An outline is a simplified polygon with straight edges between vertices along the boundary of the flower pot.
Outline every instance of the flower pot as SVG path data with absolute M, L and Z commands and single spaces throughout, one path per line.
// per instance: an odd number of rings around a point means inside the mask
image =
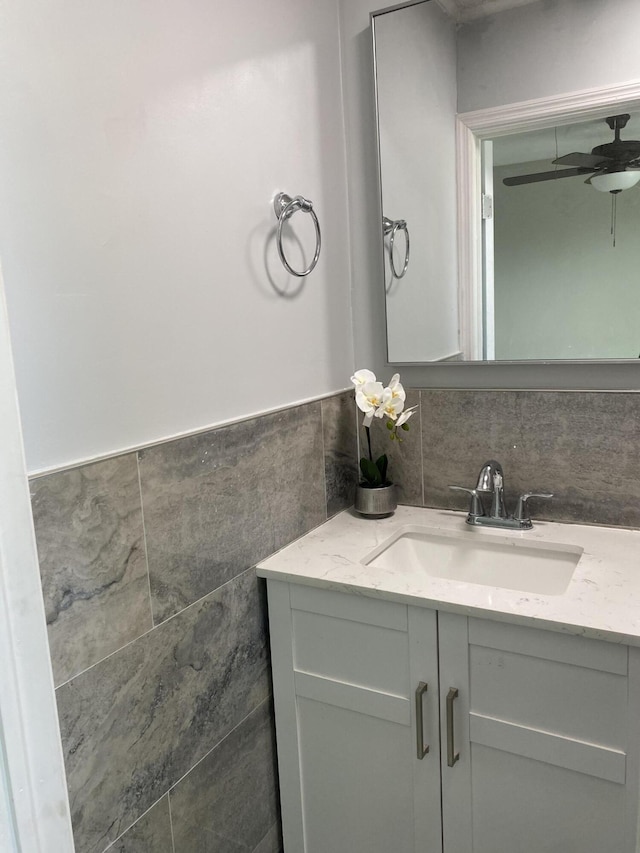
M 394 483 L 389 485 L 371 488 L 360 485 L 356 485 L 355 502 L 355 510 L 359 513 L 364 516 L 375 518 L 380 518 L 392 515 L 397 507 L 397 501 L 395 487 Z

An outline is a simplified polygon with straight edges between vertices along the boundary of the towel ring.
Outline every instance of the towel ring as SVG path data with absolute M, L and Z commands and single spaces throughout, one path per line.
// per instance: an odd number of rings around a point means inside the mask
M 321 247 L 321 234 L 319 222 L 313 207 L 312 202 L 299 195 L 292 198 L 285 193 L 280 192 L 275 198 L 273 203 L 275 214 L 278 219 L 277 237 L 276 241 L 279 256 L 286 270 L 293 275 L 300 277 L 308 276 L 315 267 L 319 259 Z M 282 242 L 282 230 L 284 222 L 293 216 L 299 209 L 310 214 L 314 223 L 316 235 L 316 249 L 312 262 L 306 270 L 300 272 L 292 268 L 285 257 Z
M 409 264 L 410 250 L 410 242 L 407 224 L 405 220 L 392 221 L 386 217 L 383 217 L 383 231 L 384 235 L 391 234 L 389 247 L 391 270 L 394 278 L 399 279 L 403 278 L 407 270 Z M 404 265 L 402 270 L 399 274 L 395 268 L 393 252 L 395 237 L 399 230 L 403 230 L 405 234 L 406 247 Z

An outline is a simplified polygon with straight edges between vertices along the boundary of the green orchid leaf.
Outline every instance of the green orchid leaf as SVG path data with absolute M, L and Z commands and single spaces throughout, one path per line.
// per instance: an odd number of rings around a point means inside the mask
M 360 460 L 360 468 L 364 479 L 367 485 L 371 487 L 376 487 L 382 485 L 383 481 L 379 468 L 376 463 L 373 462 L 365 457 Z
M 387 477 L 388 459 L 386 454 L 384 454 L 377 459 L 375 464 L 379 472 L 380 477 L 382 485 L 387 483 Z

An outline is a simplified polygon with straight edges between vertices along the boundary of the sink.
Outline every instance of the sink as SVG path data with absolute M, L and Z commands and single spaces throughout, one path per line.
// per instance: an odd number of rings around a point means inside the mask
M 489 535 L 472 530 L 460 532 L 446 531 L 420 526 L 406 526 L 369 554 L 362 562 L 370 566 L 389 570 L 399 574 L 425 574 L 438 579 L 503 588 L 536 594 L 559 595 L 565 592 L 583 552 L 583 548 L 556 543 L 523 540 L 512 535 Z

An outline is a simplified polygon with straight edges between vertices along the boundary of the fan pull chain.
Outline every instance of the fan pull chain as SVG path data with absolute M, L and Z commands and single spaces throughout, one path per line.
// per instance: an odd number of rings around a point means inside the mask
M 615 195 L 611 193 L 611 214 L 610 233 L 614 239 L 615 243 L 614 228 L 614 217 Z

